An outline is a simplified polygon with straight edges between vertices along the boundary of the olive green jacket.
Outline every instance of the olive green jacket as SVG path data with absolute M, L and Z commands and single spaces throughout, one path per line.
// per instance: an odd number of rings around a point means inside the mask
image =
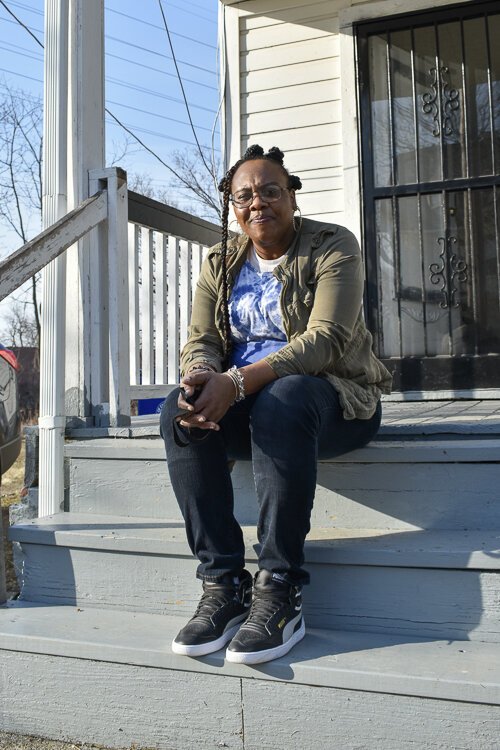
M 381 393 L 390 393 L 391 375 L 372 352 L 372 338 L 365 325 L 362 310 L 364 271 L 359 245 L 353 234 L 342 226 L 304 219 L 300 231 L 282 263 L 272 272 L 282 283 L 280 302 L 284 328 L 288 343 L 264 359 L 279 377 L 294 374 L 307 374 L 327 377 L 339 395 L 345 419 L 367 419 L 372 417 Z M 201 271 L 194 300 L 188 340 L 182 351 L 180 370 L 184 373 L 196 364 L 207 363 L 220 373 L 223 366 L 223 319 L 222 276 L 220 244 L 210 249 Z M 249 240 L 246 235 L 240 235 L 227 243 L 228 295 L 246 258 Z

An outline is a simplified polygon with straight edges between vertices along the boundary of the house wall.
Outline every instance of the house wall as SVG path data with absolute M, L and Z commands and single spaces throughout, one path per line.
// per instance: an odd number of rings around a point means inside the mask
M 319 2 L 299 0 L 227 0 L 222 11 L 227 55 L 225 111 L 225 154 L 228 165 L 235 162 L 250 143 L 260 143 L 265 149 L 277 144 L 285 153 L 287 167 L 302 178 L 303 187 L 297 198 L 303 215 L 346 225 L 360 238 L 361 228 L 360 176 L 358 152 L 358 124 L 356 98 L 355 50 L 353 23 L 405 12 L 422 10 L 452 4 L 451 0 L 354 0 L 324 0 Z

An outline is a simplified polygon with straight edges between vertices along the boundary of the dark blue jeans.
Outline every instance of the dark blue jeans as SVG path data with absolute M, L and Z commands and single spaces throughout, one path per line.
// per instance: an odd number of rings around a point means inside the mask
M 168 467 L 172 485 L 184 519 L 190 548 L 199 561 L 197 576 L 203 580 L 216 581 L 228 573 L 238 573 L 244 566 L 244 545 L 242 531 L 233 514 L 234 498 L 228 460 L 252 459 L 256 492 L 260 508 L 257 533 L 260 545 L 259 568 L 280 573 L 289 583 L 300 584 L 308 583 L 309 575 L 303 568 L 305 539 L 310 527 L 310 517 L 315 493 L 318 458 L 332 458 L 366 445 L 377 433 L 381 417 L 380 403 L 372 419 L 347 421 L 343 417 L 337 392 L 326 379 L 313 376 L 293 375 L 277 379 L 230 408 L 220 423 L 221 431 L 209 433 L 206 439 L 179 448 L 174 439 L 172 423 L 177 410 L 178 390 L 173 391 L 166 400 L 161 417 L 161 433 L 165 442 Z M 207 433 L 194 429 L 197 438 Z

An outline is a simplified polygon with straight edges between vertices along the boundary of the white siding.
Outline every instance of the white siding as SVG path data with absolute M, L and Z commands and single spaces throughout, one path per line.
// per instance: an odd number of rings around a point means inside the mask
M 228 161 L 235 161 L 250 143 L 259 143 L 266 149 L 276 144 L 285 151 L 286 165 L 303 180 L 303 189 L 297 196 L 303 215 L 346 224 L 360 238 L 361 230 L 360 169 L 358 151 L 358 125 L 356 107 L 356 81 L 353 24 L 360 21 L 452 4 L 455 0 L 367 0 L 221 0 L 226 6 L 225 15 L 229 30 L 228 61 L 229 69 L 226 106 L 227 145 Z
M 301 176 L 303 187 L 297 197 L 303 215 L 333 221 L 341 219 L 343 211 L 342 140 L 338 19 L 335 9 L 337 4 L 331 0 L 306 4 L 293 0 L 250 0 L 239 5 L 240 96 L 239 107 L 240 117 L 239 128 L 241 153 L 252 143 L 260 143 L 265 149 L 277 144 L 285 153 L 285 162 L 290 171 Z

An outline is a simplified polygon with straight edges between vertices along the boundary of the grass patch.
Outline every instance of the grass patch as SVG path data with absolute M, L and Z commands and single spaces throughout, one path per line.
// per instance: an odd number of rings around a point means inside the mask
M 16 461 L 2 477 L 0 489 L 1 507 L 7 507 L 21 501 L 21 492 L 24 486 L 25 458 L 25 441 L 23 437 L 21 451 Z

